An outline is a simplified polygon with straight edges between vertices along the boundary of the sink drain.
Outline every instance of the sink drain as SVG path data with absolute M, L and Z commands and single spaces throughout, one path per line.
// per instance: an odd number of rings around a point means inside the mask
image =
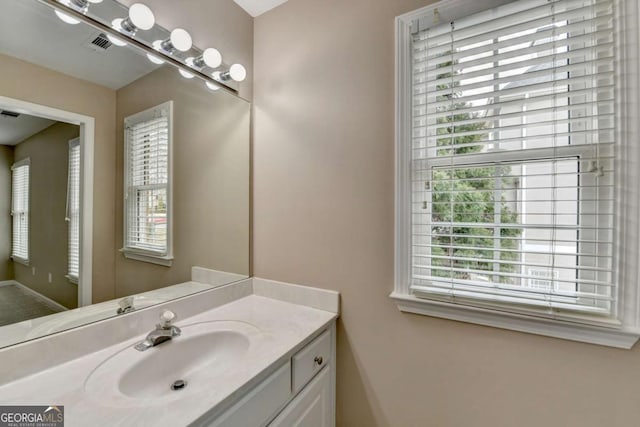
M 187 384 L 186 381 L 182 380 L 177 380 L 171 385 L 171 389 L 175 391 L 176 390 L 180 390 L 186 387 Z

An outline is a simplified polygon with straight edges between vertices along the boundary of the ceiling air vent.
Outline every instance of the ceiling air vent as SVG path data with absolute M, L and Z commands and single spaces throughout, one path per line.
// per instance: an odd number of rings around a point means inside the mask
M 20 116 L 20 113 L 17 113 L 12 111 L 4 110 L 0 110 L 0 116 L 10 118 L 16 118 Z
M 112 44 L 104 33 L 99 33 L 98 35 L 88 41 L 85 46 L 95 51 L 102 52 L 107 50 Z

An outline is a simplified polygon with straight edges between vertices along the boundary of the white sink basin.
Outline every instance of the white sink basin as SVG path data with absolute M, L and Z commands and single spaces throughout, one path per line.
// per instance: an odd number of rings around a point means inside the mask
M 93 398 L 99 400 L 101 404 L 120 406 L 133 406 L 159 404 L 188 397 L 208 387 L 214 387 L 228 375 L 233 375 L 234 370 L 240 368 L 260 332 L 255 326 L 243 322 L 229 321 L 214 321 L 181 326 L 182 335 L 142 352 L 135 349 L 130 345 L 111 356 L 97 367 L 88 377 L 85 382 L 85 391 Z M 184 387 L 177 389 L 171 387 L 177 381 L 183 381 Z

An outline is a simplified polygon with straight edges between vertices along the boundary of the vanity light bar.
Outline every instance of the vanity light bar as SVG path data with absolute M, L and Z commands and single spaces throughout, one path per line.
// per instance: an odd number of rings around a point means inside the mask
M 224 83 L 231 80 L 240 82 L 246 78 L 246 69 L 240 64 L 234 64 L 227 70 L 214 72 L 211 76 L 203 71 L 204 67 L 217 68 L 212 66 L 218 61 L 216 56 L 220 55 L 218 67 L 222 64 L 222 57 L 216 49 L 210 48 L 205 50 L 198 58 L 187 58 L 189 63 L 185 64 L 174 55 L 176 49 L 182 51 L 188 43 L 190 47 L 183 50 L 188 51 L 192 46 L 191 36 L 186 30 L 178 29 L 171 32 L 172 37 L 176 33 L 176 38 L 171 37 L 167 40 L 154 42 L 154 46 L 149 46 L 134 37 L 138 29 L 151 29 L 155 23 L 155 18 L 151 10 L 146 6 L 139 3 L 132 5 L 132 10 L 137 4 L 143 8 L 136 7 L 135 13 L 130 10 L 127 18 L 116 20 L 109 26 L 86 14 L 88 3 L 99 3 L 104 0 L 37 0 L 42 3 L 51 6 L 60 19 L 67 23 L 83 22 L 104 33 L 112 41 L 117 40 L 116 46 L 130 44 L 142 50 L 146 53 L 149 60 L 157 64 L 164 62 L 177 67 L 183 77 L 188 78 L 198 77 L 204 81 L 207 88 L 213 91 L 222 89 L 237 96 L 238 91 Z M 81 9 L 80 4 L 85 4 Z

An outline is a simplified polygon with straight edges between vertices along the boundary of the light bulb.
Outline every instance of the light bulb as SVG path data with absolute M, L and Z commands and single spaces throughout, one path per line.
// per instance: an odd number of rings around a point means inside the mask
M 214 48 L 208 48 L 204 50 L 202 55 L 202 59 L 207 66 L 211 68 L 215 68 L 219 67 L 222 63 L 222 56 L 218 50 Z
M 182 69 L 179 69 L 179 72 L 182 76 L 183 77 L 187 79 L 190 79 L 194 77 L 194 74 L 193 74 Z
M 104 0 L 87 0 L 88 2 L 96 4 L 99 3 L 100 3 Z
M 229 70 L 229 74 L 232 79 L 238 82 L 245 80 L 246 76 L 246 71 L 245 67 L 240 64 L 232 64 Z
M 185 62 L 191 67 L 196 68 L 203 68 L 206 66 L 213 68 L 216 68 L 220 66 L 222 62 L 222 57 L 218 50 L 212 48 L 208 48 L 198 57 L 190 57 L 186 58 Z
M 172 30 L 170 37 L 170 41 L 174 48 L 180 51 L 185 52 L 192 48 L 192 39 L 190 35 L 186 30 L 179 28 Z
M 211 82 L 207 82 L 209 81 L 205 82 L 208 89 L 213 90 L 211 91 L 216 91 L 220 89 L 220 86 L 217 85 Z
M 65 13 L 60 11 L 56 9 L 54 11 L 58 18 L 64 22 L 71 25 L 75 25 L 80 23 L 80 20 L 78 20 Z
M 147 53 L 146 55 L 150 62 L 154 63 L 159 65 L 164 63 L 164 61 L 160 58 L 154 55 Z
M 153 13 L 149 7 L 141 3 L 135 3 L 130 7 L 129 12 L 129 19 L 133 25 L 139 29 L 146 30 L 150 29 L 154 26 L 155 22 L 155 17 Z
M 127 44 L 126 42 L 119 38 L 110 34 L 107 34 L 107 37 L 109 41 L 113 44 L 117 46 L 126 46 Z

